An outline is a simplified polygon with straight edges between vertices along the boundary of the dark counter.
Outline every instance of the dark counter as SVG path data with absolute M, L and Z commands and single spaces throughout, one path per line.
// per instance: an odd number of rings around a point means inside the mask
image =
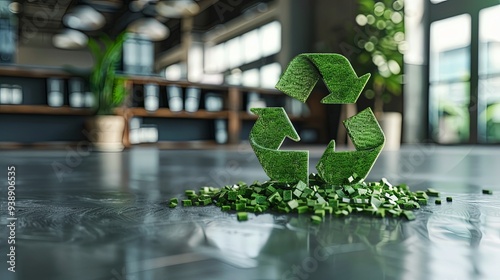
M 367 179 L 376 180 L 386 176 L 392 183 L 408 183 L 413 191 L 432 187 L 442 192 L 443 205 L 430 204 L 415 212 L 417 219 L 413 221 L 387 218 L 383 219 L 352 215 L 347 218 L 328 218 L 320 225 L 310 224 L 308 215 L 250 214 L 248 222 L 238 222 L 234 213 L 221 212 L 216 206 L 169 209 L 165 201 L 174 196 L 181 197 L 185 189 L 197 189 L 204 185 L 219 186 L 244 181 L 265 180 L 266 176 L 247 145 L 231 150 L 197 151 L 159 151 L 153 148 L 136 148 L 120 153 L 87 153 L 85 149 L 69 148 L 65 151 L 45 151 L 29 150 L 0 152 L 1 203 L 0 224 L 0 279 L 56 279 L 67 280 L 90 279 L 114 280 L 183 279 L 500 279 L 500 147 L 452 147 L 416 146 L 404 147 L 400 152 L 384 152 Z M 7 168 L 10 164 L 16 166 L 16 273 L 7 272 Z M 321 155 L 321 148 L 312 148 L 311 171 Z M 482 188 L 493 189 L 493 195 L 482 194 Z M 446 202 L 444 196 L 453 196 L 453 203 Z

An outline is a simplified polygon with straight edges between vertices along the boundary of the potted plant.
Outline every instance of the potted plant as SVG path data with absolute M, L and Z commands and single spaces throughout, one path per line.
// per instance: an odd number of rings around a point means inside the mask
M 109 36 L 104 35 L 97 39 L 90 39 L 88 45 L 91 52 L 94 58 L 94 65 L 91 71 L 89 79 L 90 89 L 94 96 L 94 105 L 95 115 L 87 121 L 87 127 L 91 133 L 89 137 L 96 151 L 122 151 L 124 147 L 122 142 L 125 125 L 125 119 L 121 116 L 114 114 L 114 109 L 122 104 L 126 97 L 125 80 L 117 76 L 117 70 L 121 60 L 123 45 L 127 35 L 125 32 L 118 35 L 114 41 Z
M 402 117 L 400 112 L 384 112 L 384 105 L 390 103 L 393 96 L 399 96 L 402 92 L 403 53 L 405 44 L 403 0 L 359 0 L 359 13 L 356 18 L 356 22 L 361 28 L 362 32 L 362 36 L 355 36 L 355 43 L 361 50 L 358 56 L 359 73 L 371 73 L 372 76 L 366 87 L 364 94 L 367 98 L 374 100 L 374 112 L 386 136 L 386 142 L 385 149 L 390 150 L 399 149 L 401 138 Z

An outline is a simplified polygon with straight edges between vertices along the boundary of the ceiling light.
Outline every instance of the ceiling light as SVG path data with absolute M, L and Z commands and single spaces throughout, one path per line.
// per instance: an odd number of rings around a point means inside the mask
M 195 15 L 200 11 L 200 7 L 195 1 L 187 0 L 182 0 L 174 1 L 160 1 L 156 6 L 156 11 L 162 16 L 168 18 L 178 18 L 186 16 L 191 16 Z
M 71 28 L 86 31 L 90 31 L 97 30 L 104 26 L 105 22 L 106 22 L 104 16 L 93 8 L 89 6 L 80 5 L 76 7 L 63 17 L 63 23 L 67 26 Z
M 8 6 L 9 11 L 14 14 L 17 14 L 21 12 L 22 6 L 19 2 L 11 2 Z
M 127 28 L 127 30 L 134 33 L 143 35 L 147 37 L 153 41 L 160 41 L 166 39 L 169 35 L 170 32 L 168 28 L 157 20 L 154 18 L 149 17 L 145 18 L 141 18 L 131 23 Z
M 70 29 L 66 29 L 59 34 L 54 35 L 52 38 L 53 45 L 58 48 L 65 49 L 78 49 L 82 48 L 86 46 L 88 41 L 88 37 L 83 33 L 79 31 Z
M 133 12 L 139 12 L 147 5 L 149 1 L 147 0 L 133 0 L 135 1 L 130 1 L 129 6 L 129 10 Z

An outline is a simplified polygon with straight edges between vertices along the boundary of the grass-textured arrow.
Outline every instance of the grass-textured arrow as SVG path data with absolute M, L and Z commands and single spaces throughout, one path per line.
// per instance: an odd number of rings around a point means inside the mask
M 340 104 L 355 103 L 370 77 L 370 74 L 366 74 L 360 77 L 358 77 L 347 58 L 338 54 L 323 54 L 301 54 L 295 57 L 289 64 L 287 68 L 280 78 L 276 86 L 277 89 L 294 98 L 304 102 L 306 101 L 317 82 L 321 78 L 331 93 L 321 100 L 321 103 L 328 104 Z
M 349 136 L 355 147 L 356 151 L 347 151 L 335 152 L 335 140 L 331 141 L 316 167 L 321 178 L 330 184 L 335 185 L 347 184 L 346 180 L 354 174 L 356 174 L 349 183 L 354 183 L 358 182 L 366 177 L 373 166 L 383 148 L 385 141 L 385 136 L 370 108 L 367 108 L 356 115 L 343 121 Z
M 308 183 L 309 167 L 309 151 L 295 151 L 279 150 L 286 137 L 299 142 L 300 138 L 285 111 L 282 107 L 270 107 L 268 108 L 254 108 L 250 110 L 259 117 L 250 132 L 250 143 L 256 155 L 264 170 L 271 180 L 287 183 L 294 183 L 301 181 Z

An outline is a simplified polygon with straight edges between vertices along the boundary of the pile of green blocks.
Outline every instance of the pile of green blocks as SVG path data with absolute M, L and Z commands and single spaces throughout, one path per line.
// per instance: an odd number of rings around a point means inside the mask
M 419 209 L 421 205 L 426 205 L 429 198 L 427 192 L 422 191 L 412 192 L 406 184 L 394 186 L 384 178 L 378 182 L 361 182 L 353 184 L 347 183 L 356 181 L 356 174 L 350 177 L 345 185 L 327 185 L 317 174 L 310 174 L 308 185 L 301 181 L 295 184 L 289 184 L 270 181 L 261 183 L 255 182 L 249 185 L 243 182 L 221 188 L 203 187 L 197 192 L 193 190 L 186 190 L 185 194 L 187 198 L 181 201 L 183 206 L 199 206 L 216 205 L 223 211 L 237 211 L 238 220 L 248 220 L 248 213 L 261 213 L 272 211 L 283 213 L 311 214 L 311 221 L 318 224 L 327 216 L 343 217 L 355 213 L 371 215 L 382 218 L 387 216 L 396 217 L 403 217 L 409 220 L 414 220 L 415 216 L 412 210 Z M 168 205 L 173 208 L 177 206 L 178 198 L 173 198 Z

